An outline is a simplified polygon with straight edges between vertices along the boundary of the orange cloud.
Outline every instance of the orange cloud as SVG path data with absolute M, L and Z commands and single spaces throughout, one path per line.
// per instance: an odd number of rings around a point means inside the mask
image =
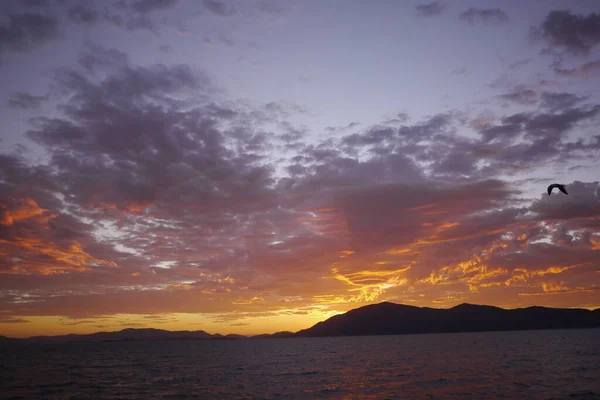
M 103 264 L 115 267 L 117 266 L 115 262 L 100 259 L 96 258 L 85 252 L 82 245 L 75 241 L 65 248 L 61 248 L 56 244 L 45 240 L 32 238 L 18 238 L 10 241 L 4 239 L 0 239 L 0 244 L 7 246 L 8 251 L 12 254 L 28 253 L 31 255 L 41 255 L 46 256 L 47 261 L 15 261 L 9 273 L 20 274 L 29 274 L 35 272 L 45 275 L 65 273 L 72 270 L 79 272 L 89 270 L 89 265 L 93 263 Z
M 115 210 L 127 212 L 132 213 L 138 213 L 143 212 L 154 204 L 151 202 L 129 201 L 125 201 L 118 203 L 110 203 L 102 201 L 96 204 L 91 204 L 90 207 L 99 210 L 106 211 L 111 210 Z
M 38 216 L 40 216 L 48 211 L 47 209 L 40 208 L 34 200 L 29 198 L 19 200 L 17 207 L 11 210 L 4 211 L 2 216 L 2 220 L 0 223 L 5 226 L 12 226 L 16 222 L 26 220 Z M 49 215 L 42 221 L 46 222 L 51 219 L 55 218 L 55 215 Z

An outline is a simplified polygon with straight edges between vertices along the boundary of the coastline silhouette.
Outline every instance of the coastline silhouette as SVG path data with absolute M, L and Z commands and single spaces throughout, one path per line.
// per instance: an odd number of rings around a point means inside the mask
M 343 336 L 407 334 L 444 333 L 558 329 L 600 328 L 600 310 L 550 308 L 537 306 L 513 309 L 505 309 L 493 306 L 468 304 L 464 303 L 448 309 L 442 309 L 412 306 L 387 302 L 382 302 L 357 308 L 322 321 L 309 328 L 294 333 L 288 331 L 250 336 L 210 334 L 204 331 L 170 331 L 150 328 L 138 329 L 130 328 L 113 332 L 100 332 L 89 334 L 73 334 L 57 336 L 40 336 L 23 339 L 0 337 L 0 344 L 19 343 L 107 342 L 130 341 L 185 340 L 222 340 Z

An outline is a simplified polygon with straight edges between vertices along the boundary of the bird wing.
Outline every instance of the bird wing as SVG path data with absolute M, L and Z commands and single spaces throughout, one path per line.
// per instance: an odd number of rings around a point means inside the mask
M 558 187 L 561 192 L 563 192 L 563 193 L 568 195 L 568 194 L 565 187 L 563 185 L 559 185 Z
M 547 189 L 548 195 L 551 195 L 552 190 L 559 185 L 556 184 L 552 184 L 550 185 L 549 185 Z

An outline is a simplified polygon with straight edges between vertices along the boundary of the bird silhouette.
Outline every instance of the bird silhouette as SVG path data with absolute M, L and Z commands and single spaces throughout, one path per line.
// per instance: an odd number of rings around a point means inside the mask
M 563 193 L 568 195 L 568 194 L 564 185 L 554 183 L 556 184 L 553 184 L 549 185 L 547 189 L 548 195 L 551 195 L 552 191 L 554 188 L 558 188 Z

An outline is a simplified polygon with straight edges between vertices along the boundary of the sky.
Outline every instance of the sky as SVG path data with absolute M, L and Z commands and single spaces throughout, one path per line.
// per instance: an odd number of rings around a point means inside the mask
M 423 307 L 448 308 L 464 302 L 511 308 L 532 306 L 598 308 L 600 298 L 600 2 L 592 1 L 454 1 L 450 2 L 323 0 L 197 0 L 7 0 L 0 2 L 0 118 L 3 124 L 0 136 L 0 336 L 23 337 L 147 327 L 250 335 L 303 329 L 329 317 L 364 305 L 387 301 Z M 550 183 L 565 183 L 569 195 L 545 192 Z

